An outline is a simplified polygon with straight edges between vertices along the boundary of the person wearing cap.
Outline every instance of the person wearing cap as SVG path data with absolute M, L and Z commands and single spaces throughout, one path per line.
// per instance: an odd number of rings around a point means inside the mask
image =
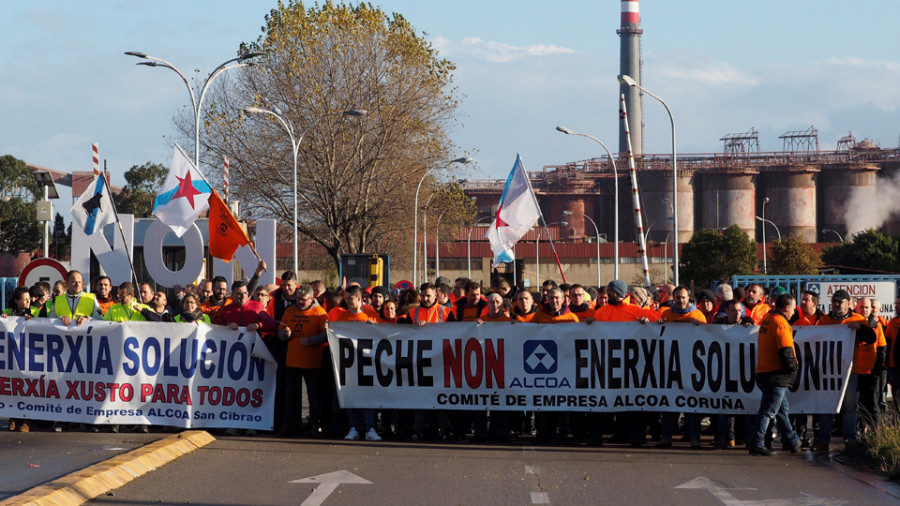
M 789 420 L 789 404 L 786 396 L 788 387 L 794 383 L 799 367 L 794 351 L 793 332 L 789 322 L 796 308 L 795 298 L 786 292 L 776 298 L 774 309 L 765 315 L 761 323 L 758 335 L 756 381 L 762 393 L 760 404 L 755 421 L 755 433 L 752 441 L 748 441 L 748 450 L 751 455 L 771 456 L 776 453 L 764 445 L 768 428 L 774 420 L 781 436 L 783 446 L 793 453 L 800 452 L 801 443 Z
M 855 442 L 856 438 L 858 411 L 858 376 L 856 371 L 860 365 L 861 358 L 870 356 L 870 348 L 873 356 L 877 337 L 874 330 L 868 326 L 864 317 L 850 310 L 850 295 L 846 290 L 840 289 L 832 295 L 830 312 L 818 321 L 817 325 L 845 325 L 856 331 L 853 358 L 854 369 L 849 376 L 839 414 L 842 419 L 842 433 L 845 443 Z M 814 451 L 821 452 L 828 452 L 834 420 L 834 412 L 822 415 L 815 436 Z
M 704 316 L 707 322 L 713 322 L 716 312 L 715 301 L 716 297 L 712 291 L 708 289 L 703 289 L 698 292 L 696 296 L 696 304 L 697 308 Z
M 606 287 L 607 303 L 595 310 L 593 320 L 587 320 L 589 324 L 593 321 L 602 322 L 632 322 L 637 321 L 643 324 L 649 323 L 650 319 L 646 311 L 636 306 L 623 302 L 629 291 L 629 286 L 622 280 L 612 280 Z M 616 415 L 617 425 L 617 439 L 627 439 L 632 447 L 641 447 L 646 440 L 646 415 L 641 412 L 624 412 Z M 589 413 L 588 421 L 590 433 L 588 446 L 602 446 L 603 422 L 604 415 L 600 413 Z
M 650 319 L 647 312 L 639 307 L 634 305 L 625 303 L 625 299 L 630 292 L 627 283 L 621 280 L 614 280 L 607 284 L 606 291 L 607 299 L 606 304 L 596 309 L 594 313 L 593 320 L 598 322 L 611 321 L 625 322 L 626 321 L 639 321 L 646 324 Z
M 380 314 L 383 305 L 389 298 L 389 291 L 387 287 L 383 286 L 377 286 L 371 288 L 371 301 L 370 305 L 375 312 Z

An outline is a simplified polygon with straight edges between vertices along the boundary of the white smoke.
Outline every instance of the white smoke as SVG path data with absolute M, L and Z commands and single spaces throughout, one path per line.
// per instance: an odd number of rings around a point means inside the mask
M 848 239 L 857 233 L 872 228 L 878 229 L 895 216 L 900 216 L 900 172 L 896 172 L 892 178 L 877 177 L 874 190 L 870 187 L 853 187 L 849 197 L 845 203 L 845 215 Z

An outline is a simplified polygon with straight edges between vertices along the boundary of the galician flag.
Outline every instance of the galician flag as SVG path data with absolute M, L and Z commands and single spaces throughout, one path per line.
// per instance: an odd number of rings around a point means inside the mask
M 86 235 L 91 235 L 99 231 L 106 225 L 116 221 L 115 213 L 111 196 L 105 176 L 101 172 L 92 182 L 72 207 L 71 214 L 76 227 L 83 229 Z
M 494 257 L 493 266 L 503 262 L 511 262 L 515 259 L 512 249 L 516 242 L 530 230 L 542 216 L 534 192 L 520 156 L 517 153 L 517 159 L 509 175 L 498 205 L 495 218 L 486 235 L 490 242 Z
M 153 212 L 159 220 L 167 225 L 180 237 L 189 229 L 202 212 L 208 208 L 208 200 L 212 190 L 211 186 L 180 147 L 176 145 L 168 176 L 155 200 Z

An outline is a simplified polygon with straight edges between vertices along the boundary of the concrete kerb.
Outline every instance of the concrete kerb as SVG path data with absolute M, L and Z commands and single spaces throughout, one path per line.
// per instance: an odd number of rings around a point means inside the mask
M 49 506 L 77 506 L 117 488 L 179 457 L 209 444 L 215 440 L 207 431 L 186 431 L 154 442 L 126 453 L 80 470 L 0 502 L 0 506 L 26 505 Z

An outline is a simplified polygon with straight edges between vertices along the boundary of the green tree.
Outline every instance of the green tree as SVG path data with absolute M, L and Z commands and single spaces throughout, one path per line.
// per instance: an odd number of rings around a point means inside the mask
M 31 251 L 37 248 L 42 237 L 36 217 L 35 201 L 40 195 L 40 189 L 34 179 L 32 171 L 24 161 L 17 159 L 11 155 L 0 156 L 0 253 L 15 253 L 23 251 Z
M 61 260 L 69 260 L 71 252 L 71 229 L 69 226 L 68 231 L 62 215 L 56 212 L 51 238 L 50 250 L 56 259 Z
M 853 235 L 851 240 L 841 245 L 829 246 L 824 249 L 822 259 L 824 264 L 891 272 L 900 272 L 900 260 L 898 260 L 898 254 L 900 243 L 897 236 L 891 236 L 874 229 L 870 229 Z
M 28 202 L 20 197 L 13 197 L 6 200 L 0 200 L 0 253 L 12 253 L 33 251 L 39 246 L 42 237 L 41 228 L 36 220 L 36 210 L 34 202 Z
M 16 158 L 11 155 L 5 155 L 0 158 L 0 199 L 19 197 L 26 201 L 32 201 L 41 197 L 41 191 L 34 178 L 33 171 L 29 168 L 25 162 Z
M 136 217 L 150 217 L 158 191 L 166 179 L 168 172 L 167 168 L 159 164 L 148 162 L 144 164 L 132 166 L 124 175 L 127 182 L 120 193 L 113 196 L 118 213 L 132 214 Z
M 691 279 L 697 287 L 706 288 L 715 280 L 725 281 L 734 275 L 751 273 L 757 267 L 757 243 L 735 224 L 724 230 L 722 234 L 713 229 L 706 228 L 694 233 L 691 239 L 683 246 L 680 259 L 680 272 L 682 285 Z
M 254 42 L 242 44 L 240 51 L 265 51 L 264 64 L 228 73 L 211 96 L 204 123 L 206 134 L 201 137 L 206 158 L 219 167 L 223 155 L 231 158 L 231 187 L 234 195 L 239 195 L 245 209 L 257 216 L 277 217 L 282 223 L 293 223 L 293 152 L 287 133 L 271 115 L 235 116 L 235 112 L 249 105 L 278 112 L 291 124 L 297 139 L 305 131 L 299 150 L 298 165 L 299 232 L 324 247 L 337 265 L 339 254 L 369 252 L 376 248 L 408 262 L 411 237 L 414 194 L 418 182 L 429 168 L 442 167 L 429 175 L 450 171 L 441 162 L 455 157 L 448 134 L 457 104 L 457 91 L 452 82 L 453 63 L 439 57 L 435 49 L 399 14 L 390 15 L 370 4 L 349 5 L 327 2 L 307 8 L 299 1 L 280 2 L 266 17 L 262 35 Z M 356 109 L 369 111 L 365 118 L 346 118 L 340 112 Z M 191 120 L 185 116 L 179 124 L 185 135 L 192 131 Z M 428 195 L 428 186 L 423 186 L 421 195 Z
M 811 246 L 796 235 L 789 235 L 782 240 L 774 242 L 772 246 L 772 258 L 768 260 L 768 273 L 778 275 L 817 274 L 818 268 L 822 266 L 822 259 Z

